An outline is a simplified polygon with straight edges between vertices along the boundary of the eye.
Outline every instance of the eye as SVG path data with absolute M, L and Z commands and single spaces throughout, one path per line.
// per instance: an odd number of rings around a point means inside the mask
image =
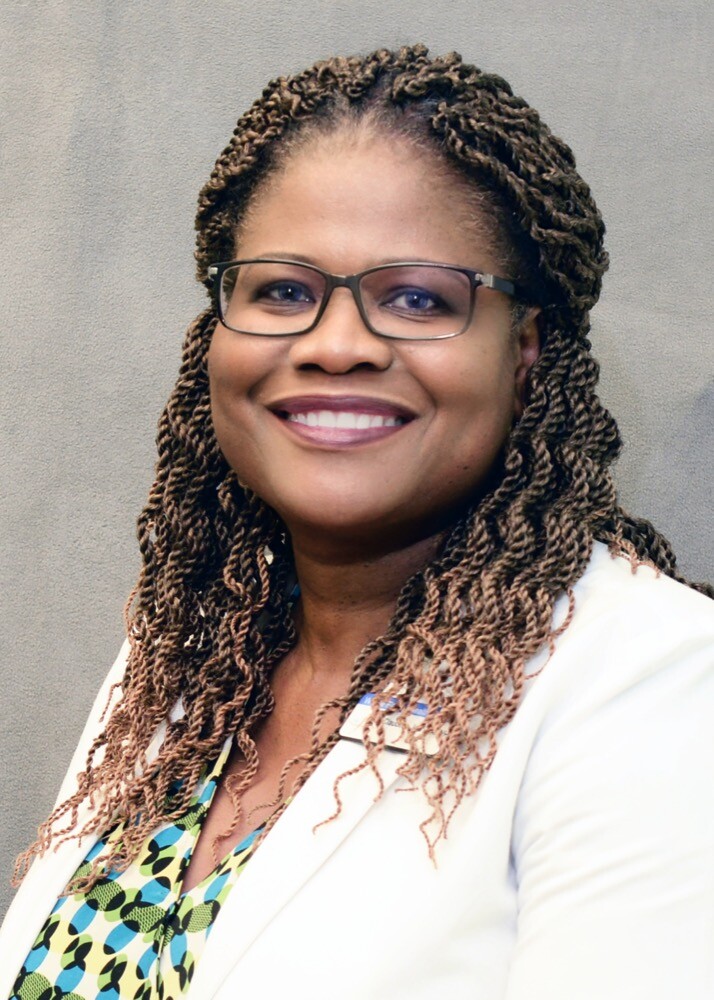
M 315 298 L 309 288 L 302 283 L 291 280 L 274 281 L 257 290 L 256 299 L 267 301 L 272 304 L 296 305 L 306 303 L 311 304 L 315 302 Z
M 394 289 L 382 302 L 382 306 L 405 315 L 411 315 L 415 317 L 426 317 L 442 314 L 449 311 L 448 307 L 442 298 L 435 293 L 426 289 L 417 287 Z

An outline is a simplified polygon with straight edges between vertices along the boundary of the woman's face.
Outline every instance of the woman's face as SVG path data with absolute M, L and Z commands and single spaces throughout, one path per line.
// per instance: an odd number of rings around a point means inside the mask
M 280 514 L 293 536 L 375 553 L 415 543 L 438 533 L 483 491 L 515 418 L 519 415 L 525 373 L 539 352 L 536 325 L 531 317 L 516 336 L 511 329 L 510 301 L 504 294 L 479 287 L 472 324 L 462 335 L 446 340 L 408 342 L 380 338 L 364 327 L 350 290 L 337 287 L 317 328 L 304 335 L 270 338 L 234 332 L 218 324 L 208 354 L 213 423 L 221 449 L 240 480 Z M 476 220 L 465 225 L 463 185 L 435 167 L 433 159 L 403 142 L 373 138 L 350 143 L 336 138 L 318 140 L 296 153 L 255 197 L 236 244 L 236 258 L 295 258 L 345 276 L 387 262 L 420 260 L 455 264 L 482 271 L 503 274 Z

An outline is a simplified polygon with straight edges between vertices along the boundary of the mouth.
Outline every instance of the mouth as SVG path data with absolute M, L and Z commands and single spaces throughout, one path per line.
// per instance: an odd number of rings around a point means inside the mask
M 402 405 L 371 397 L 301 396 L 280 400 L 268 407 L 290 432 L 317 445 L 330 446 L 352 446 L 381 440 L 398 432 L 415 418 L 415 414 Z

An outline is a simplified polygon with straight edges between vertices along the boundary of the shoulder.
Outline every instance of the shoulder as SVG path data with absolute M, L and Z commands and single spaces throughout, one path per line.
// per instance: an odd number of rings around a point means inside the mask
M 612 556 L 604 545 L 597 543 L 586 571 L 573 588 L 573 612 L 571 622 L 556 639 L 554 651 L 543 674 L 544 684 L 554 684 L 564 696 L 569 688 L 580 700 L 588 695 L 603 697 L 655 678 L 678 674 L 680 678 L 711 675 L 714 664 L 714 601 L 648 566 L 633 568 L 627 559 Z M 567 598 L 561 598 L 556 607 L 555 625 L 564 621 L 568 607 Z M 536 669 L 545 663 L 546 653 L 533 661 Z
M 587 1000 L 711 996 L 711 928 L 714 887 L 714 802 L 709 790 L 714 761 L 711 721 L 714 704 L 714 601 L 645 566 L 633 571 L 627 559 L 613 558 L 604 546 L 597 545 L 585 574 L 575 586 L 573 619 L 556 639 L 554 651 L 535 660 L 536 675 L 512 724 L 523 754 L 510 845 L 518 891 L 518 939 L 509 982 L 508 1000 L 550 1000 L 574 996 Z M 556 608 L 556 625 L 567 614 L 567 599 Z
M 633 573 L 629 563 L 598 545 L 587 571 L 574 589 L 575 606 L 572 621 L 556 641 L 556 649 L 526 695 L 523 707 L 534 719 L 514 817 L 512 848 L 519 882 L 519 947 L 513 974 L 513 997 L 702 996 L 714 891 L 714 805 L 709 790 L 714 754 L 710 731 L 714 697 L 714 601 L 644 566 Z M 550 984 L 530 992 L 532 983 Z
M 663 763 L 677 754 L 696 753 L 714 709 L 714 601 L 644 565 L 634 572 L 628 560 L 612 556 L 604 546 L 598 544 L 585 574 L 574 588 L 572 621 L 556 639 L 552 654 L 543 653 L 534 663 L 541 668 L 524 700 L 525 715 L 532 714 L 534 741 L 530 766 L 535 770 L 547 762 L 555 775 L 566 776 L 578 761 L 582 781 L 619 783 L 629 772 L 633 778 L 648 769 L 663 771 Z M 556 623 L 566 615 L 567 600 L 563 599 L 556 610 Z M 702 774 L 703 748 L 690 774 Z M 660 762 L 653 765 L 646 755 L 651 753 Z
M 543 649 L 528 665 L 527 691 L 512 724 L 526 743 L 557 741 L 566 727 L 576 729 L 585 718 L 605 722 L 609 712 L 622 714 L 631 726 L 646 724 L 644 704 L 672 697 L 671 716 L 674 721 L 676 704 L 680 703 L 683 725 L 688 714 L 714 708 L 714 601 L 645 565 L 633 570 L 628 560 L 612 556 L 605 546 L 597 542 L 587 570 L 573 588 L 572 603 L 563 595 L 556 604 L 553 623 L 559 631 L 551 649 Z
M 583 623 L 603 614 L 624 624 L 629 620 L 633 625 L 643 622 L 649 623 L 659 632 L 669 630 L 673 633 L 681 632 L 684 625 L 692 625 L 710 635 L 714 635 L 714 601 L 645 564 L 634 568 L 626 558 L 612 555 L 603 543 L 596 543 L 588 567 L 574 589 L 579 606 L 578 615 Z

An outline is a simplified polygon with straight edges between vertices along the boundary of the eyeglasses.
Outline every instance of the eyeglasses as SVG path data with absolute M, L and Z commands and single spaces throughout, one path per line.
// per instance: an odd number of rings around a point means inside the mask
M 345 287 L 351 291 L 364 324 L 373 334 L 388 338 L 410 340 L 445 339 L 461 335 L 469 326 L 473 317 L 476 288 L 485 286 L 518 298 L 518 289 L 511 281 L 489 274 L 447 264 L 416 262 L 389 263 L 346 276 L 332 274 L 313 265 L 278 259 L 249 259 L 214 264 L 208 268 L 208 275 L 213 281 L 220 320 L 228 328 L 236 332 L 262 336 L 291 336 L 309 332 L 318 326 L 334 288 Z

